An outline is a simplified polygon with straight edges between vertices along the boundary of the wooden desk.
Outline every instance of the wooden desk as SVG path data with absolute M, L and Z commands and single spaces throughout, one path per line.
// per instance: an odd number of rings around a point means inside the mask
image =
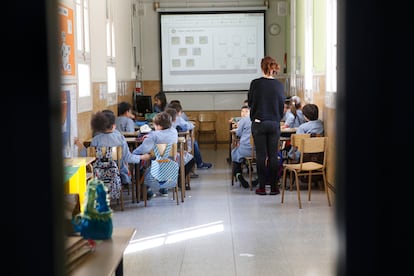
M 193 155 L 194 155 L 194 142 L 195 138 L 194 129 L 190 130 L 184 131 L 181 132 L 178 132 L 178 136 L 180 137 L 184 137 L 185 138 L 187 142 L 185 145 L 185 150 Z M 189 141 L 192 144 L 190 145 L 189 146 Z
M 296 128 L 281 128 L 281 137 L 290 137 L 291 134 L 296 133 Z
M 131 136 L 127 136 L 129 137 L 125 137 L 126 140 L 129 147 L 131 151 L 137 147 L 141 142 L 137 140 L 137 136 L 133 137 Z M 83 142 L 83 144 L 86 148 L 90 146 L 92 139 L 91 137 Z
M 106 276 L 110 276 L 114 275 L 119 276 L 123 276 L 123 254 L 131 239 L 134 235 L 136 231 L 135 228 L 113 228 L 112 239 L 101 241 L 97 241 L 97 243 L 95 251 L 87 255 L 83 261 L 68 274 L 72 276 L 89 276 L 93 275 Z
M 136 137 L 134 138 L 138 137 L 139 131 L 135 131 L 133 132 L 120 132 L 126 137 Z

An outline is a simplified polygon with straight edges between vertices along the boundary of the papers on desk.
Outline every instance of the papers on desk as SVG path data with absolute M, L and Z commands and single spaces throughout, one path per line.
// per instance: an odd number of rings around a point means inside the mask
M 145 124 L 140 127 L 140 132 L 141 134 L 145 134 L 151 132 L 152 130 L 149 125 Z
M 76 266 L 78 264 L 90 253 L 92 253 L 95 249 L 95 244 L 93 241 L 89 241 L 84 239 L 80 236 L 68 236 L 66 239 L 65 249 L 66 259 L 66 264 L 67 272 L 72 271 Z
M 295 128 L 281 128 L 281 132 L 293 133 L 296 132 L 297 129 Z

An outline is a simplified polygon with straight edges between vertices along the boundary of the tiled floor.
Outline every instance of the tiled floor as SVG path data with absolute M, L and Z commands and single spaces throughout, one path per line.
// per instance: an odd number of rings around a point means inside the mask
M 212 168 L 207 170 L 196 170 L 200 177 L 191 181 L 192 190 L 188 191 L 185 202 L 178 205 L 169 197 L 157 197 L 152 199 L 145 208 L 142 203 L 125 203 L 125 211 L 114 211 L 113 218 L 114 227 L 128 226 L 137 228 L 136 234 L 125 252 L 124 259 L 124 276 L 144 275 L 201 276 L 205 275 L 220 276 L 258 276 L 276 275 L 287 276 L 330 276 L 335 274 L 336 235 L 334 217 L 334 207 L 329 207 L 324 192 L 317 189 L 312 190 L 312 203 L 306 202 L 306 191 L 303 191 L 302 199 L 303 209 L 298 208 L 296 192 L 286 192 L 284 205 L 280 203 L 281 196 L 260 196 L 249 190 L 239 186 L 238 181 L 231 187 L 230 168 L 226 161 L 228 150 L 223 144 L 217 151 L 202 147 L 203 160 L 214 164 Z

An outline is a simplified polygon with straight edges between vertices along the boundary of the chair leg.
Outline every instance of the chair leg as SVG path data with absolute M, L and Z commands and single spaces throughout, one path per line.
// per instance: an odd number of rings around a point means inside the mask
M 190 174 L 187 174 L 185 177 L 185 186 L 186 190 L 188 186 L 188 190 L 191 190 L 190 181 L 191 181 Z
M 312 180 L 311 182 L 312 176 L 311 172 L 310 174 L 309 172 L 308 179 L 308 201 L 311 201 L 311 188 Z
M 291 170 L 290 172 L 290 191 L 293 191 L 293 186 L 294 182 L 296 186 L 297 185 L 299 184 L 295 183 L 293 176 L 293 172 Z
M 284 195 L 286 183 L 286 180 L 287 168 L 284 168 L 283 172 L 282 181 L 282 188 L 281 203 L 285 202 L 284 201 Z
M 173 198 L 175 194 L 175 196 L 177 205 L 179 205 L 178 189 L 178 186 L 175 186 L 173 189 Z
M 253 189 L 252 182 L 252 166 L 253 166 L 251 162 L 249 160 L 248 165 L 249 179 L 249 183 L 250 191 L 254 190 Z
M 231 166 L 231 185 L 234 186 L 234 178 L 235 180 L 234 171 L 234 165 L 231 161 L 230 159 L 231 164 L 232 168 Z
M 121 211 L 124 211 L 124 205 L 123 194 L 123 190 L 121 185 L 120 194 L 120 199 Z
M 144 207 L 147 207 L 147 188 L 145 184 L 143 182 L 142 184 L 142 195 L 144 202 Z
M 325 172 L 323 172 L 322 177 L 323 175 L 323 180 L 326 196 L 327 194 L 328 205 L 331 206 L 331 203 L 329 195 L 329 190 L 328 192 L 326 177 Z
M 298 199 L 299 209 L 302 209 L 302 207 L 300 195 L 300 185 L 298 185 L 299 181 L 298 183 L 299 179 L 298 178 L 298 173 L 295 171 L 293 171 L 293 172 L 295 176 L 296 185 L 297 189 L 297 193 Z

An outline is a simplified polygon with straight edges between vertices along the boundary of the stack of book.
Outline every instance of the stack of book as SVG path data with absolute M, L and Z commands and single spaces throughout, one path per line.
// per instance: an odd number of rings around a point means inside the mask
M 88 254 L 92 253 L 95 249 L 95 245 L 94 241 L 85 240 L 80 236 L 68 236 L 66 239 L 66 264 L 67 272 L 71 271 L 81 262 L 85 259 Z

